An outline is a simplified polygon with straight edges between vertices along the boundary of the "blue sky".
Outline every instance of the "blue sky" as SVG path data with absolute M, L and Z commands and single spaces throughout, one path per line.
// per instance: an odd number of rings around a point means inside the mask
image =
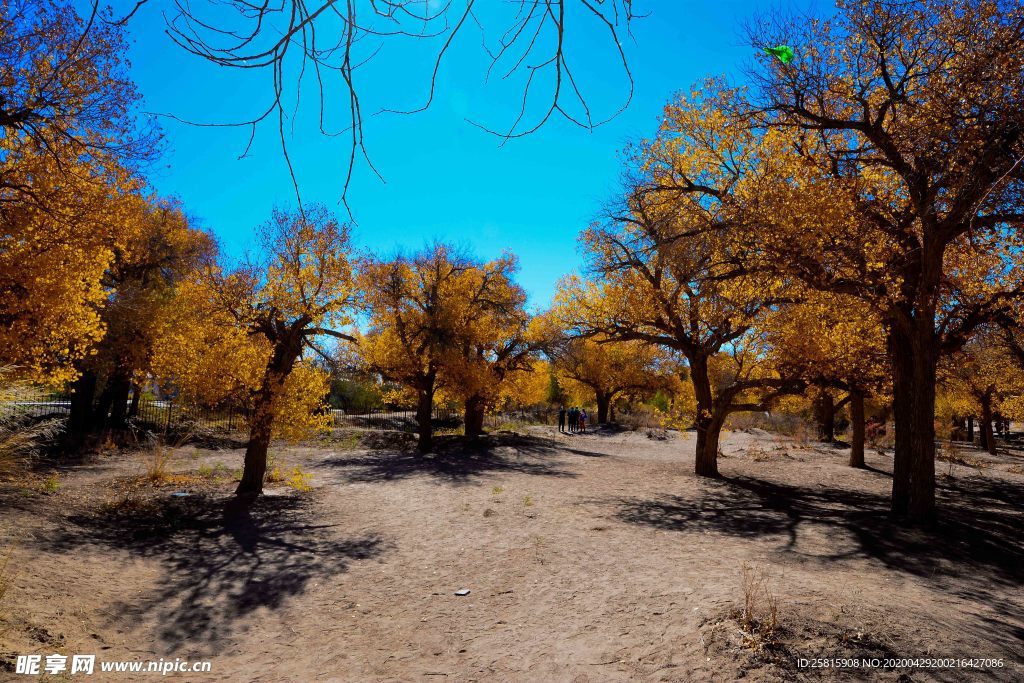
M 467 28 L 440 72 L 434 103 L 424 114 L 367 116 L 365 135 L 370 155 L 386 182 L 382 184 L 366 166 L 358 166 L 348 197 L 356 222 L 354 233 L 357 245 L 381 254 L 420 247 L 434 238 L 457 244 L 486 259 L 510 248 L 521 260 L 520 280 L 535 307 L 547 306 L 559 277 L 581 265 L 575 237 L 617 192 L 621 166 L 618 153 L 627 142 L 654 133 L 662 105 L 676 92 L 709 75 L 725 73 L 737 81 L 753 53 L 742 41 L 742 22 L 769 5 L 746 0 L 709 2 L 636 0 L 637 11 L 650 10 L 650 16 L 633 23 L 634 39 L 622 41 L 635 79 L 635 93 L 629 108 L 610 123 L 591 132 L 556 119 L 531 136 L 506 143 L 466 122 L 467 117 L 495 127 L 507 126 L 517 113 L 508 87 L 482 83 L 486 57 L 476 27 Z M 270 126 L 258 134 L 248 158 L 238 160 L 249 133 L 240 129 L 195 127 L 163 119 L 169 150 L 163 162 L 151 172 L 152 183 L 161 193 L 181 197 L 190 213 L 219 237 L 227 254 L 237 256 L 255 248 L 254 228 L 268 217 L 272 205 L 295 205 L 295 197 L 275 132 Z M 253 113 L 266 101 L 270 84 L 263 75 L 211 66 L 177 48 L 164 33 L 160 5 L 144 7 L 131 23 L 131 72 L 145 99 L 145 109 L 198 121 L 237 121 Z M 425 97 L 431 46 L 410 42 L 388 45 L 356 76 L 365 111 L 414 107 Z M 348 217 L 339 202 L 347 151 L 344 141 L 322 137 L 317 130 L 314 107 L 306 106 L 296 121 L 288 148 L 299 179 L 303 200 L 323 202 Z M 594 111 L 608 113 L 616 111 L 626 90 L 623 78 L 612 66 L 609 42 L 589 34 L 570 36 L 578 74 Z M 310 104 L 316 93 L 311 86 L 302 94 Z

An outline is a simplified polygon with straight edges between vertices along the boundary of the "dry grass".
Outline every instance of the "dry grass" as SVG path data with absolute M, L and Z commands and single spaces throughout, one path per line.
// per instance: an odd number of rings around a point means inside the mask
M 312 490 L 310 483 L 313 475 L 304 471 L 301 466 L 297 466 L 290 467 L 283 463 L 277 464 L 272 457 L 268 459 L 268 466 L 265 478 L 265 483 L 281 483 L 290 488 L 296 491 L 302 492 Z
M 889 424 L 879 424 L 870 422 L 866 425 L 865 438 L 866 446 L 872 449 L 882 451 L 895 448 L 895 434 L 893 426 Z
M 0 558 L 0 602 L 2 602 L 7 592 L 10 588 L 18 572 L 12 567 L 11 562 L 14 550 L 13 545 L 8 547 Z
M 171 450 L 162 444 L 148 451 L 146 466 L 145 480 L 154 483 L 161 483 L 167 480 L 168 474 L 168 466 L 171 456 Z
M 758 651 L 768 649 L 775 645 L 779 622 L 778 617 L 779 601 L 769 584 L 770 577 L 764 567 L 744 562 L 741 571 L 741 587 L 743 594 L 743 606 L 735 616 L 743 632 L 743 642 L 746 647 Z
M 794 442 L 794 445 L 800 448 L 804 448 L 808 447 L 812 440 L 812 429 L 805 421 L 801 421 L 795 425 L 791 434 L 790 435 Z
M 958 449 L 952 442 L 944 441 L 936 451 L 936 459 L 945 462 L 949 463 L 949 470 L 946 476 L 952 476 L 952 469 L 953 465 L 959 465 L 974 468 L 980 470 L 987 468 L 990 464 L 983 460 L 975 457 Z
M 781 411 L 766 414 L 762 412 L 742 412 L 730 414 L 725 423 L 725 429 L 736 431 L 748 431 L 758 429 L 772 433 L 793 436 L 798 432 L 806 431 L 807 427 L 806 420 L 800 415 Z
M 745 449 L 744 453 L 755 462 L 776 462 L 788 458 L 785 448 L 780 446 L 773 447 L 769 450 L 759 446 L 753 446 Z
M 195 437 L 195 431 L 190 430 L 177 433 L 172 437 L 166 434 L 159 435 L 150 433 L 148 437 L 149 445 L 145 461 L 146 469 L 143 479 L 148 483 L 156 485 L 181 483 L 180 479 L 182 475 L 177 475 L 169 471 L 169 466 L 175 451 L 190 441 Z
M 115 499 L 103 503 L 98 507 L 101 515 L 111 517 L 137 517 L 155 514 L 160 508 L 160 504 L 153 498 L 142 497 L 136 489 L 125 491 Z
M 635 410 L 628 413 L 617 413 L 615 417 L 615 424 L 627 430 L 634 431 L 647 430 L 649 435 L 652 431 L 657 432 L 664 433 L 663 417 L 660 414 L 645 407 L 639 407 Z M 595 423 L 596 421 L 596 411 L 595 414 Z
M 48 420 L 34 420 L 18 407 L 47 400 L 45 393 L 36 387 L 14 379 L 15 367 L 3 365 L 0 369 L 0 475 L 9 475 L 24 471 L 38 452 L 39 447 L 44 443 L 52 440 L 61 429 L 61 421 L 56 419 Z

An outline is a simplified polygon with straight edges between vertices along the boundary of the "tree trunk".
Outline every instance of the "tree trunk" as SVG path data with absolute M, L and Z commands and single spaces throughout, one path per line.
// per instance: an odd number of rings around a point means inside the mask
M 272 434 L 275 405 L 271 404 L 258 407 L 253 411 L 249 421 L 249 438 L 244 458 L 243 474 L 235 493 L 239 497 L 254 499 L 262 494 L 268 459 L 268 452 Z
M 85 370 L 73 385 L 73 392 L 70 398 L 68 429 L 69 434 L 79 436 L 83 435 L 93 430 L 93 405 L 97 384 L 97 378 L 94 372 Z
M 609 420 L 609 410 L 611 399 L 611 393 L 598 390 L 594 393 L 596 394 L 597 414 L 597 424 L 606 424 Z
M 996 444 L 993 431 L 993 418 L 991 404 L 992 397 L 991 392 L 987 392 L 982 395 L 980 402 L 981 404 L 981 422 L 982 446 L 991 454 L 996 455 Z
M 112 378 L 108 378 L 100 395 L 94 406 L 92 419 L 93 425 L 92 431 L 102 431 L 108 424 L 108 418 L 113 402 L 115 387 Z
M 483 432 L 483 425 L 485 414 L 485 402 L 482 396 L 473 396 L 465 400 L 464 418 L 465 426 L 465 435 L 470 438 L 478 438 Z
M 714 415 L 707 420 L 703 430 L 698 425 L 696 474 L 708 477 L 720 477 L 717 467 L 717 461 L 719 449 L 720 435 L 724 422 L 724 416 Z
M 699 476 L 718 477 L 717 460 L 719 439 L 722 421 L 716 416 L 708 371 L 707 359 L 703 357 L 690 358 L 691 371 L 690 376 L 694 388 L 697 406 L 697 413 L 695 421 L 696 437 L 695 473 Z
M 964 420 L 960 417 L 955 415 L 951 417 L 950 424 L 950 441 L 965 441 L 965 433 Z
M 262 493 L 267 467 L 267 458 L 278 402 L 287 379 L 302 349 L 301 330 L 292 329 L 274 341 L 274 351 L 267 364 L 260 387 L 256 393 L 252 412 L 249 422 L 249 439 L 246 450 L 242 478 L 236 490 L 236 496 L 248 502 L 252 501 Z
M 131 386 L 130 377 L 124 376 L 119 376 L 115 378 L 112 378 L 110 416 L 107 426 L 113 428 L 123 428 L 126 424 L 126 420 L 128 412 L 128 403 Z
M 852 432 L 850 462 L 850 467 L 865 468 L 864 450 L 865 438 L 864 393 L 858 390 L 850 390 L 850 412 Z
M 889 334 L 890 353 L 892 358 L 893 392 L 894 451 L 892 492 L 891 497 L 891 512 L 897 516 L 904 516 L 909 512 L 910 482 L 912 453 L 910 447 L 911 401 L 914 384 L 912 362 L 913 351 L 909 339 L 893 330 Z
M 420 389 L 418 392 L 418 398 L 416 415 L 418 439 L 417 447 L 419 452 L 424 453 L 429 452 L 433 447 L 432 421 L 433 399 L 433 382 L 430 382 L 430 389 Z
M 815 409 L 818 426 L 818 432 L 819 440 L 824 443 L 833 443 L 835 440 L 835 418 L 836 410 L 834 398 L 829 391 L 822 390 L 815 402 Z
M 890 332 L 890 349 L 893 361 L 894 417 L 896 434 L 893 472 L 892 511 L 896 516 L 907 516 L 916 521 L 930 521 L 935 515 L 935 403 L 938 344 L 934 329 L 934 312 L 908 321 L 911 331 L 902 330 L 895 324 Z
M 966 418 L 966 441 L 970 443 L 974 443 L 974 416 L 972 415 Z
M 133 383 L 132 388 L 132 396 L 130 406 L 128 412 L 128 417 L 133 418 L 138 417 L 142 390 L 140 385 L 136 383 Z

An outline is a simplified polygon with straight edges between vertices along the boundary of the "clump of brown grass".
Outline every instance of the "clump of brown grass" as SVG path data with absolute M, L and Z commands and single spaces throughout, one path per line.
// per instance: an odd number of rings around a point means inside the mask
M 17 572 L 12 566 L 11 562 L 14 550 L 13 544 L 6 549 L 6 550 L 0 558 L 0 601 L 2 601 L 16 578 Z
M 741 571 L 741 587 L 743 594 L 743 603 L 741 608 L 734 616 L 741 628 L 744 646 L 756 651 L 768 650 L 775 645 L 779 624 L 778 620 L 779 600 L 769 585 L 769 576 L 764 567 L 744 562 Z
M 106 501 L 100 505 L 99 511 L 103 516 L 130 518 L 154 514 L 159 508 L 158 503 L 151 498 L 142 497 L 137 490 L 132 489 L 123 492 L 115 499 Z
M 811 441 L 811 431 L 806 421 L 800 420 L 794 427 L 791 436 L 795 445 L 801 448 L 807 447 Z
M 936 451 L 936 459 L 942 461 L 949 463 L 949 470 L 947 476 L 952 476 L 952 469 L 954 464 L 974 468 L 979 470 L 987 468 L 989 465 L 984 461 L 960 450 L 951 442 L 945 440 Z
M 11 366 L 0 366 L 0 475 L 10 475 L 24 471 L 38 453 L 42 444 L 54 438 L 61 428 L 61 421 L 56 419 L 48 420 L 31 420 L 28 411 L 32 405 L 48 400 L 44 391 L 30 384 L 15 379 L 15 368 Z
M 168 466 L 171 456 L 171 450 L 164 445 L 160 444 L 149 450 L 146 468 L 145 478 L 148 482 L 155 483 L 160 483 L 166 480 L 168 473 Z
M 149 434 L 148 441 L 149 445 L 146 461 L 146 469 L 143 480 L 151 484 L 158 485 L 172 483 L 180 483 L 181 475 L 176 475 L 170 472 L 169 467 L 174 451 L 191 440 L 194 436 L 194 432 L 190 430 L 171 436 L 167 434 Z
M 755 462 L 772 462 L 781 460 L 787 457 L 785 449 L 781 447 L 776 447 L 769 451 L 760 446 L 755 445 L 744 449 L 745 454 L 751 458 Z

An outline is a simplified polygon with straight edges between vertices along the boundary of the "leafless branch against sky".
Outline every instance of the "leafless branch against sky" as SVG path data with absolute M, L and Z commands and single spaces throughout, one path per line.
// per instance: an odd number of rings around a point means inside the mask
M 380 178 L 370 156 L 364 126 L 366 116 L 356 72 L 391 42 L 407 38 L 429 42 L 431 67 L 421 103 L 406 109 L 384 108 L 373 114 L 411 114 L 427 110 L 436 98 L 440 71 L 456 40 L 474 28 L 480 32 L 483 50 L 489 62 L 486 80 L 520 78 L 521 97 L 509 123 L 501 124 L 470 120 L 471 124 L 505 141 L 531 134 L 556 117 L 588 130 L 606 123 L 624 110 L 632 99 L 634 82 L 622 40 L 630 36 L 630 24 L 635 18 L 631 0 L 440 0 L 129 0 L 115 23 L 125 24 L 145 8 L 162 11 L 168 36 L 184 51 L 223 68 L 253 70 L 266 74 L 269 84 L 266 100 L 255 115 L 222 122 L 183 121 L 193 125 L 249 128 L 250 135 L 241 157 L 248 155 L 259 126 L 275 127 L 297 197 L 301 194 L 288 148 L 306 81 L 313 80 L 320 135 L 348 139 L 340 198 L 348 210 L 348 190 L 360 162 Z M 574 43 L 583 34 L 602 36 L 621 71 L 625 85 L 620 104 L 611 112 L 595 112 L 575 58 Z M 340 105 L 344 125 L 334 129 L 328 122 Z M 162 115 L 183 122 L 174 111 Z

